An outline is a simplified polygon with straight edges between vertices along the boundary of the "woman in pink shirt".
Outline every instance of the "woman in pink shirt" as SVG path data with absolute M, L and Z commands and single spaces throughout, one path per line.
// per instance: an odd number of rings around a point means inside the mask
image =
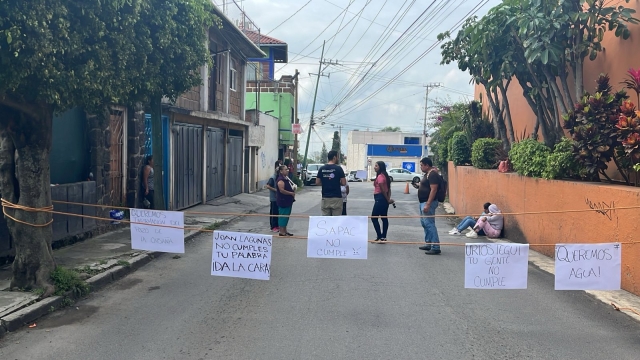
M 386 164 L 380 160 L 374 164 L 374 169 L 376 172 L 376 177 L 374 181 L 374 198 L 375 202 L 372 211 L 371 218 L 377 237 L 375 241 L 379 241 L 383 242 L 387 240 L 387 232 L 389 225 L 387 217 L 389 205 L 394 202 L 391 198 L 390 181 L 386 169 Z M 380 229 L 380 225 L 378 219 L 379 216 L 384 216 L 382 219 L 382 230 Z

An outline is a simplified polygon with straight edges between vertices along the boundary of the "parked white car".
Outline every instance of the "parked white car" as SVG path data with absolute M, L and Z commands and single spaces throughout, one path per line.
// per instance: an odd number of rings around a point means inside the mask
M 402 168 L 392 168 L 387 171 L 391 181 L 402 181 L 419 182 L 422 178 L 422 174 L 414 173 Z
M 364 180 L 362 179 L 357 177 L 357 171 L 350 171 L 347 177 L 347 181 L 350 182 L 361 182 Z
M 305 179 L 306 185 L 315 185 L 315 183 L 317 175 L 319 168 L 323 166 L 325 164 L 308 164 L 306 169 L 305 172 Z

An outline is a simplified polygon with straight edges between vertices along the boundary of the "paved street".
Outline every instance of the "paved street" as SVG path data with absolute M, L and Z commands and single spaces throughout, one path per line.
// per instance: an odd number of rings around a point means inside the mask
M 417 249 L 422 239 L 422 230 L 417 219 L 392 219 L 388 240 L 416 241 L 416 245 L 370 244 L 367 261 L 349 260 L 306 259 L 306 241 L 275 238 L 270 281 L 257 281 L 210 276 L 211 234 L 203 234 L 187 245 L 186 254 L 177 259 L 165 255 L 118 282 L 63 311 L 56 312 L 39 321 L 35 329 L 24 329 L 0 339 L 0 359 L 389 359 L 637 359 L 640 352 L 640 324 L 580 291 L 570 292 L 553 291 L 554 276 L 530 266 L 528 290 L 482 291 L 464 289 L 464 247 L 444 247 L 441 256 L 427 256 Z M 348 206 L 350 215 L 368 215 L 372 207 L 371 183 L 352 183 Z M 390 215 L 416 214 L 415 190 L 403 195 L 404 184 L 394 182 L 392 197 L 398 201 L 397 209 L 390 208 Z M 294 214 L 319 214 L 319 189 L 313 187 L 299 196 L 294 206 Z M 224 227 L 228 230 L 262 232 L 268 228 L 268 218 L 248 217 Z M 438 219 L 441 241 L 465 243 L 466 238 L 445 235 L 452 225 Z M 308 224 L 302 219 L 292 219 L 289 230 L 297 235 L 305 236 Z M 368 238 L 376 238 L 371 225 Z

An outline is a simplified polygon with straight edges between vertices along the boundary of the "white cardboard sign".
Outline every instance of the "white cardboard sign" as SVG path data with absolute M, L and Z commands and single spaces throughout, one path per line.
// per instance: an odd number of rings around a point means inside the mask
M 217 276 L 234 277 L 261 280 L 269 280 L 270 276 L 272 245 L 272 235 L 267 235 L 221 231 L 214 231 L 213 238 L 211 276 Z
M 180 212 L 152 210 L 150 209 L 132 209 L 130 211 L 132 249 L 141 250 L 156 251 L 172 253 L 184 253 L 184 213 Z
M 507 289 L 527 289 L 528 265 L 529 244 L 487 243 L 469 243 L 465 245 L 465 288 L 476 289 L 494 289 L 498 290 Z
M 365 216 L 335 216 L 331 217 L 317 216 L 313 216 L 309 218 L 309 224 L 307 250 L 307 258 L 314 258 L 355 259 L 367 259 L 368 249 L 368 218 Z
M 555 290 L 620 290 L 621 282 L 621 247 L 620 243 L 608 243 L 604 244 L 557 244 L 555 248 Z

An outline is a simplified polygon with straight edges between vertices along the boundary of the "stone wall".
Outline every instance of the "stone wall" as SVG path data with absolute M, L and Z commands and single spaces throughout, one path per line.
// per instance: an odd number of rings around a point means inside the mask
M 111 201 L 108 190 L 110 163 L 110 133 L 108 129 L 109 119 L 109 112 L 105 111 L 102 115 L 87 114 L 87 128 L 89 136 L 90 171 L 96 183 L 96 188 L 97 204 L 102 205 L 110 205 Z M 97 208 L 97 216 L 101 217 L 108 216 L 108 209 Z
M 142 207 L 140 195 L 140 178 L 142 165 L 145 157 L 145 144 L 146 140 L 145 125 L 145 112 L 143 106 L 139 105 L 129 109 L 127 123 L 128 142 L 127 155 L 127 177 L 126 202 L 128 207 Z

